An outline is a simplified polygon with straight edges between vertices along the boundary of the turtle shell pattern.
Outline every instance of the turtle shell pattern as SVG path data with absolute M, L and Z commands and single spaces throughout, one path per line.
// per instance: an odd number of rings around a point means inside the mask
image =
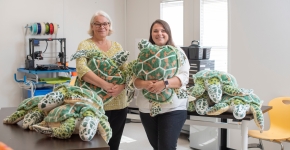
M 178 49 L 172 46 L 167 45 L 159 47 L 161 46 L 152 45 L 149 41 L 145 40 L 141 40 L 138 44 L 138 49 L 139 47 L 140 52 L 137 59 L 137 63 L 133 68 L 134 75 L 138 78 L 142 79 L 143 80 L 163 80 L 167 78 L 170 78 L 177 74 L 178 69 L 180 64 L 180 60 Z M 166 103 L 170 101 L 175 90 L 171 89 L 165 89 L 159 94 L 151 93 L 143 88 L 142 92 L 145 97 L 146 98 L 154 102 L 162 103 Z
M 83 88 L 76 86 L 72 86 L 63 84 L 61 85 L 60 85 L 55 88 L 54 87 L 54 92 L 61 92 L 64 96 L 64 102 L 69 103 L 81 102 L 90 104 L 91 105 L 97 109 L 101 111 L 101 113 L 104 113 L 103 106 L 104 105 L 102 100 L 96 92 Z
M 37 106 L 38 106 L 38 104 L 42 99 L 44 96 L 35 96 L 31 98 L 28 98 L 22 101 L 19 105 L 17 109 L 18 111 L 21 110 L 29 110 Z
M 98 50 L 79 50 L 73 55 L 72 56 L 71 60 L 76 59 L 82 57 L 86 57 L 88 60 L 87 66 L 98 76 L 106 81 L 110 83 L 119 84 L 124 84 L 125 82 L 125 77 L 122 71 L 120 70 L 118 65 L 120 65 L 126 61 L 129 54 L 130 53 L 126 51 L 122 51 L 118 53 L 111 59 L 106 56 L 103 54 Z M 88 89 L 95 91 L 103 100 L 104 104 L 105 104 L 110 101 L 113 97 L 109 95 L 106 91 L 94 85 L 84 81 L 77 78 L 75 85 Z

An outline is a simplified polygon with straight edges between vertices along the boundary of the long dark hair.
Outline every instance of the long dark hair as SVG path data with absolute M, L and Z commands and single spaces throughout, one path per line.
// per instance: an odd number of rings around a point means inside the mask
M 155 24 L 159 24 L 162 25 L 165 30 L 165 31 L 168 35 L 168 42 L 167 40 L 166 45 L 170 45 L 175 47 L 175 45 L 172 39 L 172 37 L 171 30 L 169 24 L 165 21 L 160 19 L 156 19 L 158 20 L 155 20 L 152 24 L 150 28 L 150 33 L 149 42 L 152 42 L 150 43 L 155 44 L 154 40 L 153 42 L 152 33 L 152 29 Z

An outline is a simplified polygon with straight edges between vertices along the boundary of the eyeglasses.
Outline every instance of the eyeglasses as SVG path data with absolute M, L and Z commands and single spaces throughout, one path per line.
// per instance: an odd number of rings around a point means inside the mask
M 103 27 L 102 26 L 106 28 L 106 26 L 107 28 L 109 24 L 110 26 L 110 22 L 106 22 L 102 23 L 93 23 L 94 26 L 99 28 Z

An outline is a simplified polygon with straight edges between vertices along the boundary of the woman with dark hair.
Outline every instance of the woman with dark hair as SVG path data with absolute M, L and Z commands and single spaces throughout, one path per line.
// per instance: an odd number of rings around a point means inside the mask
M 155 150 L 175 150 L 177 145 L 177 141 L 181 130 L 187 117 L 187 97 L 180 97 L 175 93 L 173 94 L 172 99 L 172 103 L 161 104 L 161 112 L 153 117 L 150 114 L 150 109 L 152 105 L 144 96 L 141 91 L 137 98 L 137 104 L 139 108 L 140 113 L 140 117 L 148 138 L 151 145 Z M 145 80 L 138 78 L 134 81 L 134 86 L 138 89 L 145 89 L 152 93 L 158 94 L 165 88 L 170 88 L 181 89 L 186 90 L 186 85 L 189 79 L 189 62 L 186 56 L 181 48 L 177 48 L 179 52 L 183 56 L 183 60 L 181 66 L 178 70 L 177 74 L 171 78 L 159 81 Z M 150 34 L 149 41 L 153 44 L 159 46 L 170 45 L 175 47 L 172 37 L 170 27 L 166 21 L 158 19 L 152 23 L 150 30 Z

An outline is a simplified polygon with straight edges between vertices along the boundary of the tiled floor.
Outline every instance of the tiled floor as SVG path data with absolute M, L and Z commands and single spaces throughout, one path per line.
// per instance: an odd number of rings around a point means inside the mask
M 120 150 L 150 150 L 154 149 L 150 145 L 143 127 L 141 123 L 137 120 L 138 121 L 133 121 L 137 123 L 126 123 L 121 142 L 120 146 Z M 188 135 L 182 133 L 179 138 L 178 141 L 177 146 L 177 150 L 192 150 L 189 146 Z

